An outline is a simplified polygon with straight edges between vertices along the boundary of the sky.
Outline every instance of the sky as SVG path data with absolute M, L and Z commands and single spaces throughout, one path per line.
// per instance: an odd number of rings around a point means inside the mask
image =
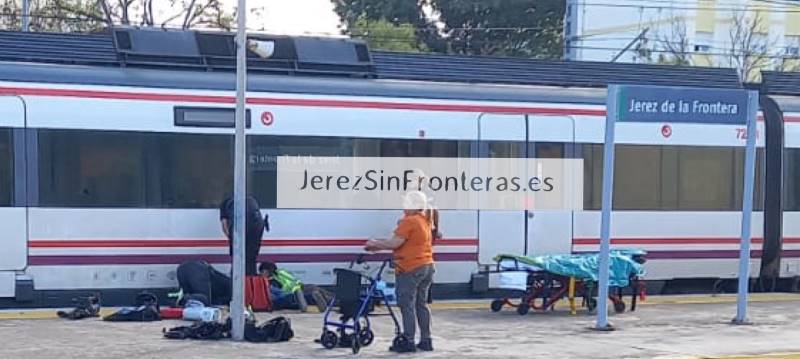
M 340 20 L 333 10 L 334 6 L 331 0 L 248 0 L 247 5 L 253 12 L 248 13 L 248 29 L 267 32 L 274 34 L 301 35 L 338 35 L 340 32 L 338 27 Z M 231 9 L 236 6 L 238 0 L 225 0 Z

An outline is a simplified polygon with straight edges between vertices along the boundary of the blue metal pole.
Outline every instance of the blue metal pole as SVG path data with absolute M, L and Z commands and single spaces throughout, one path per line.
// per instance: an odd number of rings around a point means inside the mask
M 733 322 L 737 324 L 743 324 L 747 323 L 747 309 L 749 285 L 749 275 L 751 232 L 751 223 L 753 199 L 753 193 L 755 178 L 755 160 L 757 129 L 756 122 L 758 106 L 758 93 L 755 91 L 748 91 L 748 108 L 747 129 L 744 182 L 742 202 L 741 244 L 740 248 L 739 269 L 737 301 L 737 314 Z
M 614 156 L 614 134 L 618 111 L 618 99 L 620 88 L 612 85 L 608 89 L 607 110 L 604 149 L 603 172 L 602 208 L 601 221 L 601 237 L 599 257 L 599 267 L 596 329 L 604 330 L 610 327 L 607 319 L 608 311 L 607 307 L 608 297 L 610 246 L 611 213 L 613 200 Z

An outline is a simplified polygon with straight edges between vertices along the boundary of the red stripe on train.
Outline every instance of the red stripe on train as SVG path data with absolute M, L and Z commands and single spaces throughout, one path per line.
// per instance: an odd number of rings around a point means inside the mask
M 687 237 L 665 238 L 647 238 L 649 237 L 633 238 L 629 237 L 627 238 L 612 238 L 611 243 L 614 244 L 640 245 L 673 244 L 737 244 L 741 242 L 741 239 L 736 237 Z M 599 245 L 601 239 L 597 238 L 573 238 L 573 245 Z M 800 243 L 800 237 L 785 237 L 782 243 L 795 244 Z M 752 238 L 752 243 L 764 243 L 763 238 Z
M 599 109 L 576 109 L 521 106 L 450 104 L 411 103 L 376 101 L 333 100 L 325 99 L 289 99 L 253 97 L 247 99 L 248 104 L 261 105 L 319 107 L 376 109 L 409 110 L 456 112 L 494 112 L 528 114 L 605 116 L 605 110 Z M 226 96 L 156 93 L 62 89 L 29 88 L 17 87 L 0 87 L 0 94 L 59 97 L 69 97 L 103 99 L 136 100 L 178 102 L 228 103 L 233 105 L 235 97 Z
M 168 239 L 148 240 L 126 239 L 119 239 L 115 240 L 32 240 L 28 242 L 28 248 L 119 248 L 126 247 L 133 248 L 156 247 L 227 247 L 229 242 L 225 239 Z M 267 239 L 262 241 L 262 246 L 267 247 L 328 246 L 362 246 L 367 239 Z M 455 238 L 453 239 L 443 239 L 436 242 L 436 246 L 478 246 L 478 240 L 471 238 Z

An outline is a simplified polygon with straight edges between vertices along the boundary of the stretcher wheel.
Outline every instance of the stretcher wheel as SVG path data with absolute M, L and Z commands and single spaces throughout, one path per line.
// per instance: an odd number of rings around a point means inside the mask
M 374 334 L 370 329 L 364 328 L 359 332 L 358 339 L 361 345 L 365 347 L 370 345 L 373 342 L 374 338 Z
M 504 305 L 504 301 L 501 299 L 496 299 L 491 302 L 491 310 L 494 312 L 499 312 L 502 308 Z
M 530 304 L 525 300 L 523 300 L 517 307 L 517 313 L 521 315 L 525 315 L 529 312 L 530 308 Z
M 615 300 L 617 301 L 613 301 L 613 303 L 614 309 L 616 313 L 622 313 L 625 311 L 626 307 L 624 301 L 620 300 Z
M 336 333 L 333 332 L 328 330 L 325 330 L 321 336 L 320 341 L 321 339 L 321 344 L 327 349 L 332 349 L 336 347 L 338 342 L 338 338 L 336 334 Z

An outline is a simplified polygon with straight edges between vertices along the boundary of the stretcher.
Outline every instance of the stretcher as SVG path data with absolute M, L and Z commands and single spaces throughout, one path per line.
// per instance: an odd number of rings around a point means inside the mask
M 592 254 L 558 255 L 529 257 L 505 254 L 498 255 L 494 259 L 497 264 L 495 270 L 489 275 L 496 275 L 499 279 L 495 285 L 489 285 L 494 289 L 502 289 L 510 295 L 495 299 L 491 304 L 491 310 L 497 312 L 506 306 L 515 308 L 520 315 L 526 315 L 531 309 L 539 311 L 553 310 L 559 301 L 566 299 L 569 304 L 571 315 L 577 314 L 576 298 L 582 298 L 581 306 L 593 312 L 597 305 L 597 253 Z M 644 272 L 645 252 L 636 250 L 618 250 L 611 253 L 609 297 L 616 313 L 623 313 L 627 308 L 622 296 L 625 289 L 630 289 L 631 297 L 631 312 L 636 309 L 637 299 L 643 300 L 647 297 L 643 280 Z

